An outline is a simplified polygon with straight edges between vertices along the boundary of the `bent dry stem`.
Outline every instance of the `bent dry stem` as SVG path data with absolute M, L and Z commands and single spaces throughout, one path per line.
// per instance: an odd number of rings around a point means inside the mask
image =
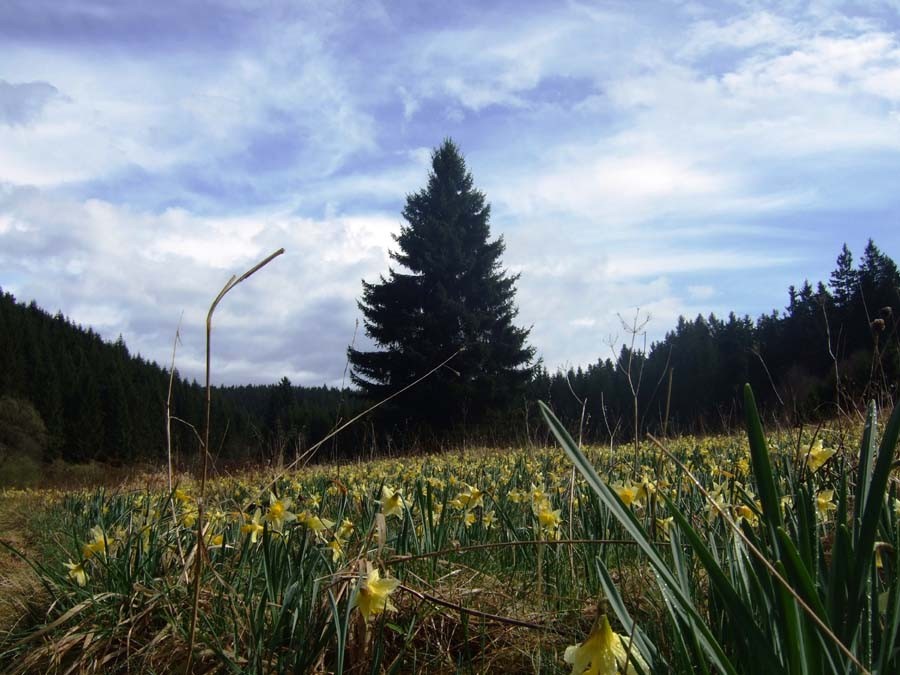
M 211 388 L 210 375 L 212 318 L 215 309 L 229 291 L 285 252 L 284 248 L 280 248 L 238 277 L 232 276 L 213 301 L 208 312 L 206 322 L 206 364 L 205 375 L 206 397 L 206 419 L 203 446 L 201 450 L 203 455 L 200 493 L 197 505 L 197 532 L 195 554 L 195 569 L 193 605 L 188 646 L 188 655 L 184 672 L 190 673 L 193 657 L 193 648 L 196 632 L 196 624 L 199 607 L 199 600 L 202 568 L 206 553 L 204 547 L 204 500 L 208 469 L 210 428 L 211 424 Z

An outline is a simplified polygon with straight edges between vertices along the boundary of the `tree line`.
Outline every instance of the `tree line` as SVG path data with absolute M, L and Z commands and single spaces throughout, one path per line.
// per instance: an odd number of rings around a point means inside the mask
M 673 433 L 722 430 L 739 421 L 740 386 L 750 381 L 761 407 L 773 416 L 792 421 L 832 416 L 874 396 L 887 406 L 896 400 L 900 363 L 897 308 L 900 304 L 900 274 L 894 262 L 870 240 L 857 267 L 845 245 L 828 282 L 788 288 L 787 306 L 753 320 L 747 316 L 681 318 L 662 340 L 644 348 L 640 340 L 586 367 L 551 373 L 538 362 L 522 391 L 467 420 L 445 408 L 434 424 L 414 418 L 402 399 L 386 415 L 358 423 L 322 447 L 316 459 L 341 459 L 396 448 L 472 441 L 508 443 L 539 439 L 541 425 L 535 409 L 536 400 L 548 400 L 559 416 L 591 442 L 628 439 L 645 431 Z M 165 411 L 170 371 L 129 351 L 122 338 L 108 343 L 92 330 L 0 291 L 0 385 L 1 409 L 0 459 L 17 420 L 38 417 L 45 432 L 37 432 L 43 460 L 128 462 L 161 460 L 166 452 Z M 295 386 L 285 377 L 278 384 L 216 387 L 213 393 L 213 452 L 226 459 L 254 461 L 290 460 L 376 400 L 356 390 Z M 206 395 L 199 383 L 179 377 L 173 378 L 172 415 L 201 429 Z M 200 448 L 194 430 L 180 421 L 172 426 L 174 456 L 189 462 Z M 442 411 L 434 399 L 427 400 L 430 416 Z
M 170 378 L 169 370 L 130 352 L 121 337 L 113 342 L 104 341 L 94 330 L 77 325 L 59 313 L 52 315 L 31 302 L 26 304 L 0 289 L 0 427 L 0 462 L 23 428 L 39 443 L 28 442 L 29 453 L 46 460 L 122 462 L 158 461 L 166 456 L 166 407 Z M 214 388 L 211 447 L 218 456 L 235 460 L 269 461 L 279 456 L 291 457 L 328 433 L 340 416 L 353 412 L 360 403 L 334 387 L 294 387 L 286 377 L 279 384 Z M 172 447 L 175 458 L 190 461 L 199 451 L 198 431 L 202 430 L 205 412 L 205 391 L 199 383 L 179 377 L 177 370 L 172 381 L 171 414 L 178 419 L 172 423 Z M 347 455 L 360 440 L 354 431 L 326 447 L 323 456 Z
M 900 307 L 900 274 L 894 261 L 869 240 L 857 267 L 845 243 L 828 282 L 789 287 L 784 311 L 775 310 L 756 319 L 731 313 L 724 320 L 714 315 L 683 319 L 662 340 L 644 348 L 640 339 L 640 322 L 625 322 L 625 327 L 639 334 L 618 352 L 587 367 L 552 373 L 540 368 L 531 385 L 531 397 L 551 400 L 554 408 L 571 426 L 580 426 L 587 440 L 629 439 L 636 433 L 719 431 L 740 422 L 741 386 L 749 381 L 761 407 L 772 417 L 789 422 L 818 419 L 850 412 L 872 397 L 888 408 L 896 402 L 900 365 L 900 337 L 897 312 Z

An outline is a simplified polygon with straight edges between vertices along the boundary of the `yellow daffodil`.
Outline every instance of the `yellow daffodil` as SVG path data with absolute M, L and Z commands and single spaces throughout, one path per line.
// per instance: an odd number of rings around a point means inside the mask
M 96 554 L 106 554 L 109 548 L 112 544 L 111 540 L 107 538 L 100 526 L 93 526 L 90 531 L 91 539 L 82 546 L 83 559 L 87 559 Z
M 613 488 L 625 506 L 630 506 L 636 502 L 638 506 L 640 503 L 638 499 L 639 495 L 638 489 L 633 485 L 629 483 L 628 485 L 614 485 Z
M 829 511 L 836 510 L 837 507 L 833 500 L 834 494 L 834 490 L 824 490 L 816 494 L 816 509 L 820 516 L 825 517 Z
M 782 513 L 784 514 L 788 511 L 793 507 L 793 496 L 789 495 L 786 495 L 781 498 L 780 503 Z
M 467 484 L 465 490 L 458 497 L 465 502 L 466 508 L 471 509 L 483 507 L 484 492 L 477 488 Z
M 260 523 L 261 515 L 260 509 L 256 509 L 250 522 L 246 522 L 241 528 L 241 532 L 244 534 L 249 534 L 250 536 L 251 543 L 255 543 L 258 541 L 258 537 L 264 532 L 264 525 Z
M 85 586 L 89 578 L 89 577 L 84 568 L 84 562 L 74 563 L 70 561 L 62 564 L 68 569 L 68 574 L 69 578 L 76 582 L 81 587 Z
M 305 510 L 300 516 L 300 522 L 317 536 L 321 537 L 324 531 L 333 528 L 334 522 L 311 513 Z
M 382 506 L 382 511 L 385 517 L 394 516 L 402 518 L 405 506 L 401 493 L 392 489 L 385 484 L 382 488 L 382 498 L 380 502 Z
M 755 527 L 758 523 L 758 516 L 756 511 L 746 504 L 742 504 L 735 507 L 735 519 L 739 525 L 741 521 L 745 521 L 750 525 Z
M 876 569 L 883 569 L 884 564 L 881 551 L 886 550 L 893 553 L 893 547 L 886 542 L 878 541 L 874 545 L 874 552 Z
M 270 505 L 265 517 L 268 522 L 272 524 L 272 529 L 277 532 L 281 532 L 285 524 L 296 520 L 297 516 L 289 511 L 292 501 L 286 497 L 278 499 L 273 493 L 270 493 Z
M 340 559 L 344 557 L 344 553 L 343 546 L 341 540 L 335 538 L 329 542 L 328 546 L 332 552 L 332 559 L 333 563 L 337 563 Z
M 645 503 L 656 491 L 658 487 L 656 485 L 645 473 L 637 490 L 635 500 L 641 503 Z
M 181 524 L 188 528 L 192 528 L 196 523 L 199 513 L 197 508 L 193 506 L 187 506 L 182 514 L 180 515 L 179 520 Z
M 549 499 L 544 498 L 537 506 L 536 504 L 534 508 L 540 528 L 544 535 L 557 539 L 561 537 L 559 529 L 561 522 L 561 509 L 553 509 Z
M 392 578 L 381 578 L 377 568 L 373 568 L 361 584 L 356 597 L 356 603 L 366 621 L 375 616 L 385 611 L 396 611 L 389 597 L 400 584 L 399 580 Z
M 822 440 L 818 439 L 809 451 L 807 458 L 807 465 L 811 472 L 815 472 L 820 468 L 837 452 L 833 449 L 824 448 Z
M 633 664 L 637 663 L 645 673 L 649 667 L 637 650 L 635 645 L 629 643 L 628 639 L 616 633 L 612 629 L 605 614 L 598 619 L 588 638 L 583 643 L 567 647 L 564 656 L 565 662 L 572 666 L 572 675 L 618 675 L 623 671 L 629 675 L 638 674 Z
M 671 516 L 666 518 L 656 518 L 656 524 L 661 534 L 663 539 L 667 541 L 669 540 L 669 533 L 674 521 L 674 517 Z
M 336 536 L 338 539 L 345 540 L 351 535 L 354 530 L 354 524 L 350 520 L 345 518 L 342 522 L 337 531 Z

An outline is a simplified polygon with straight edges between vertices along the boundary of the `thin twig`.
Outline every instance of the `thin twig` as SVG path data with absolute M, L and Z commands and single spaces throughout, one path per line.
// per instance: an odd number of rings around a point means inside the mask
M 383 561 L 385 565 L 390 565 L 443 556 L 454 554 L 503 548 L 523 547 L 533 545 L 628 545 L 637 545 L 633 539 L 563 539 L 555 540 L 548 539 L 544 540 L 522 540 L 502 542 L 494 542 L 457 547 L 423 553 L 398 556 Z M 660 546 L 670 546 L 669 542 L 658 541 L 650 543 Z
M 782 407 L 786 406 L 778 391 L 774 381 L 760 351 L 756 348 L 751 348 L 749 351 L 757 357 L 760 361 L 772 387 L 773 391 Z
M 177 346 L 180 341 L 180 329 L 183 318 L 183 311 L 175 331 L 170 369 L 170 374 L 166 404 L 166 435 L 168 466 L 168 482 L 169 504 L 172 515 L 173 522 L 177 522 L 177 515 L 174 500 L 172 446 L 172 437 L 171 432 L 172 420 L 176 419 L 171 413 L 171 406 L 175 372 L 175 362 Z M 180 538 L 176 538 L 177 549 L 186 580 L 187 582 L 187 568 L 183 549 Z
M 263 487 L 259 494 L 262 495 L 290 471 L 302 462 L 305 466 L 312 457 L 316 450 L 330 439 L 374 410 L 417 385 L 443 367 L 462 352 L 464 348 L 460 348 L 448 358 L 417 379 L 360 413 L 332 431 L 308 449 L 304 454 L 297 458 L 281 471 Z
M 200 493 L 197 502 L 197 540 L 195 562 L 194 595 L 185 669 L 185 673 L 190 673 L 193 659 L 193 650 L 196 633 L 196 626 L 199 609 L 199 599 L 202 567 L 205 554 L 203 535 L 203 506 L 208 468 L 208 453 L 211 422 L 211 390 L 210 377 L 212 316 L 217 306 L 229 291 L 284 252 L 284 248 L 280 248 L 272 254 L 258 263 L 239 277 L 232 276 L 219 293 L 209 308 L 206 323 L 206 422 L 203 446 L 203 457 Z
M 401 584 L 398 588 L 421 600 L 425 601 L 457 611 L 461 613 L 500 623 L 542 631 L 552 630 L 558 632 L 551 626 L 538 624 L 515 618 L 490 613 L 465 607 L 434 595 L 416 590 Z

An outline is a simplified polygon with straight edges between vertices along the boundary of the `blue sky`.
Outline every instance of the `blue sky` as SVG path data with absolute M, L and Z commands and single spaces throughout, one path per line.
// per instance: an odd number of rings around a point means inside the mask
M 405 196 L 425 185 L 430 150 L 449 135 L 461 146 L 476 182 L 492 205 L 492 231 L 507 241 L 504 264 L 522 275 L 517 288 L 520 319 L 549 369 L 593 362 L 624 336 L 618 317 L 650 312 L 649 339 L 659 339 L 682 314 L 758 314 L 785 305 L 788 285 L 827 279 L 843 242 L 859 255 L 869 236 L 891 257 L 900 260 L 900 37 L 899 2 L 251 2 L 126 2 L 118 0 L 5 0 L 0 15 L 0 287 L 114 338 L 121 333 L 134 352 L 167 363 L 176 326 L 184 315 L 178 366 L 188 377 L 202 375 L 203 325 L 208 304 L 227 279 L 283 245 L 288 253 L 230 295 L 218 311 L 214 337 L 214 377 L 222 383 L 273 382 L 285 375 L 302 384 L 340 383 L 356 323 L 361 283 L 386 271 Z

